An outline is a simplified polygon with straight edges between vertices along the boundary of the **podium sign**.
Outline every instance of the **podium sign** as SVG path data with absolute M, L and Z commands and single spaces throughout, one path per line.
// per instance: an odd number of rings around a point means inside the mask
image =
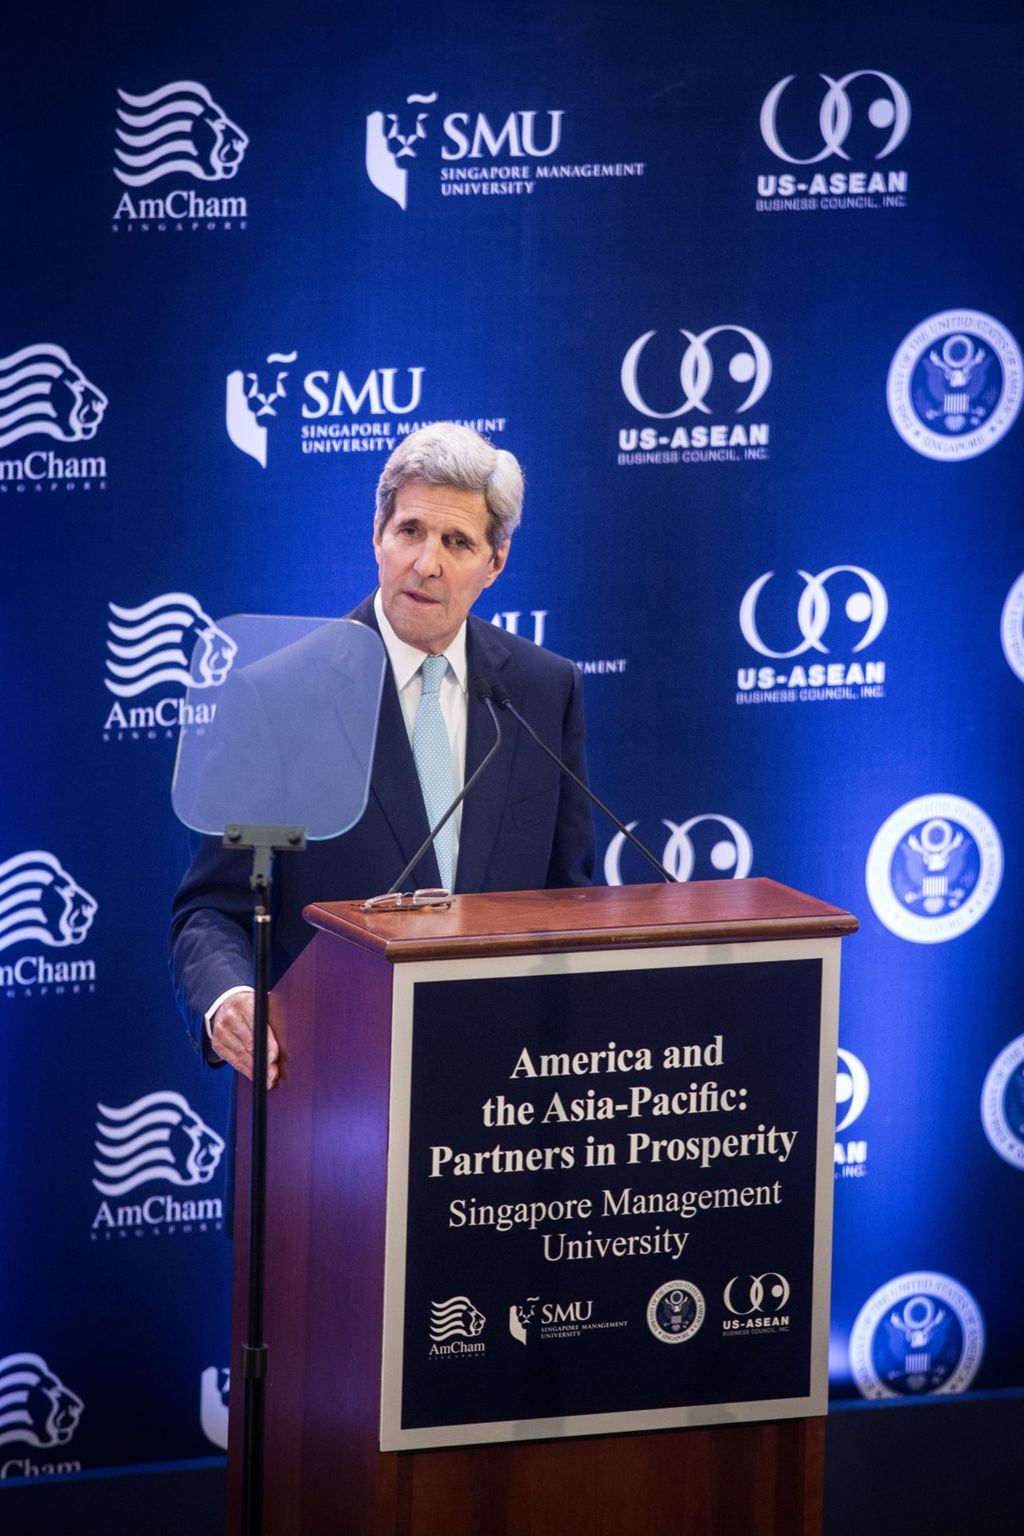
M 386 1451 L 804 1416 L 825 1413 L 839 943 L 808 940 L 463 959 L 397 966 L 394 980 L 387 1239 L 380 1445 Z

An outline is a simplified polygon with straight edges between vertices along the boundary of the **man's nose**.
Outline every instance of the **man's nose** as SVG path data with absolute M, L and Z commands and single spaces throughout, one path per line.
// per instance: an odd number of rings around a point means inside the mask
M 428 535 L 423 539 L 418 552 L 416 562 L 416 568 L 418 573 L 424 576 L 438 574 L 441 568 L 441 560 L 443 548 L 439 535 Z

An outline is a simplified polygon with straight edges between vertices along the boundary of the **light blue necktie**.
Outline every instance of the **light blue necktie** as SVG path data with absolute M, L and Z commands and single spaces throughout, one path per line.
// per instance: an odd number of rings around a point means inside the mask
M 447 657 L 441 656 L 426 656 L 421 668 L 422 694 L 414 723 L 413 750 L 429 826 L 432 830 L 455 796 L 450 742 L 440 703 L 440 687 L 448 668 Z M 442 887 L 453 890 L 454 866 L 454 825 L 450 818 L 436 839 L 434 845 Z

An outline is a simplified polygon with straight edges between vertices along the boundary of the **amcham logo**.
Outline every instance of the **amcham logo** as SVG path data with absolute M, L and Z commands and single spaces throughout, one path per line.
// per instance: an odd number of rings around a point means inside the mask
M 170 735 L 183 723 L 203 726 L 212 722 L 217 705 L 171 695 L 144 706 L 122 703 L 166 684 L 181 684 L 194 695 L 198 689 L 215 690 L 223 684 L 237 654 L 237 643 L 208 615 L 194 596 L 183 592 L 166 592 L 132 608 L 109 602 L 109 611 L 105 687 L 115 698 L 104 723 L 104 731 L 135 734 Z
M 131 609 L 109 602 L 110 612 L 106 688 L 120 698 L 130 698 L 166 682 L 177 682 L 193 688 L 221 686 L 237 652 L 236 643 L 219 627 L 190 594 L 171 591 Z M 193 657 L 192 670 L 183 647 L 189 634 L 200 649 L 199 657 Z
M 39 341 L 0 359 L 0 449 L 29 437 L 46 437 L 64 443 L 89 442 L 96 436 L 109 402 L 104 393 L 76 366 L 65 349 L 54 343 Z M 87 484 L 107 477 L 106 459 L 101 456 L 63 456 L 41 447 L 16 458 L 0 459 L 0 490 L 34 488 L 41 489 L 44 483 L 69 482 L 69 488 L 81 481 Z
M 0 952 L 24 945 L 61 949 L 81 944 L 90 930 L 98 905 L 94 897 L 82 888 L 51 852 L 34 849 L 0 863 Z M 77 992 L 82 984 L 96 982 L 95 960 L 51 960 L 37 950 L 0 963 L 0 988 L 54 986 L 61 990 L 70 983 Z
M 70 1441 L 78 1425 L 84 1406 L 82 1399 L 66 1386 L 40 1355 L 33 1352 L 19 1352 L 0 1358 L 0 1446 L 18 1444 L 40 1449 L 62 1447 Z M 40 1466 L 25 1458 L 9 1458 L 0 1464 L 0 1479 L 37 1475 L 49 1475 L 80 1470 L 79 1462 Z
M 97 1105 L 99 1117 L 96 1127 L 93 1187 L 104 1197 L 92 1222 L 93 1235 L 166 1226 L 206 1229 L 211 1225 L 219 1226 L 223 1217 L 221 1198 L 178 1199 L 158 1188 L 168 1184 L 179 1190 L 191 1190 L 210 1183 L 220 1164 L 225 1146 L 224 1139 L 198 1116 L 181 1094 L 171 1090 L 154 1091 L 124 1106 Z M 147 1185 L 156 1185 L 158 1190 L 128 1204 L 124 1198 Z
M 220 182 L 235 177 L 249 143 L 247 135 L 228 115 L 201 82 L 179 79 L 146 94 L 134 94 L 119 88 L 114 175 L 126 188 L 114 210 L 114 228 L 137 221 L 210 227 L 210 221 L 222 221 L 227 228 L 233 219 L 243 223 L 247 216 L 246 198 L 204 195 L 186 187 L 144 197 L 132 193 L 168 178 L 183 176 L 203 182 Z

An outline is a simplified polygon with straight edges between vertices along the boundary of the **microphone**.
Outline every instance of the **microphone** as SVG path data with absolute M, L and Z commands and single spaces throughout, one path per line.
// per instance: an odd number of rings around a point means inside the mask
M 508 711 L 528 733 L 533 740 L 560 769 L 638 850 L 668 883 L 680 883 L 593 792 L 544 742 L 529 723 L 514 706 L 508 693 L 501 684 L 493 684 L 491 694 L 499 709 Z
M 485 679 L 478 675 L 471 679 L 469 689 L 471 695 L 486 706 L 491 716 L 495 729 L 495 741 L 472 775 L 433 828 L 426 839 L 394 883 L 385 894 L 385 898 L 372 898 L 365 906 L 379 909 L 384 899 L 398 895 L 414 868 L 432 845 L 437 836 L 474 785 L 499 749 L 503 733 L 492 700 L 492 689 Z

